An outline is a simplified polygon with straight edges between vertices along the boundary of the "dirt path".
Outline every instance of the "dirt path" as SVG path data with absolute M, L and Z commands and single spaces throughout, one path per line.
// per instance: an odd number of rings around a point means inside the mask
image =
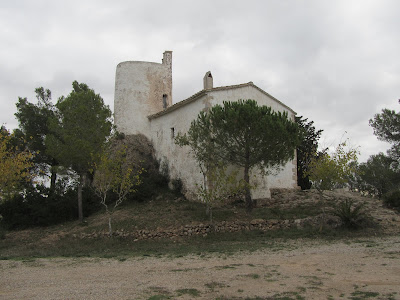
M 0 299 L 232 299 L 244 299 L 248 298 L 267 299 L 366 299 L 400 299 L 400 236 L 395 237 L 376 238 L 360 241 L 326 243 L 315 241 L 297 241 L 252 253 L 241 253 L 230 256 L 221 255 L 191 256 L 176 258 L 167 257 L 155 258 L 151 257 L 120 259 L 90 259 L 86 258 L 66 259 L 39 259 L 24 261 L 0 261 Z

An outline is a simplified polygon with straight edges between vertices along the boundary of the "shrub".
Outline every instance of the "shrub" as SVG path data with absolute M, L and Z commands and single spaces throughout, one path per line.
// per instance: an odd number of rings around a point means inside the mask
M 141 175 L 141 179 L 142 183 L 137 188 L 136 193 L 132 193 L 128 194 L 127 198 L 128 202 L 133 201 L 143 202 L 164 191 L 168 191 L 168 179 L 160 173 L 158 172 L 158 168 L 154 170 L 145 170 Z
M 6 231 L 0 224 L 0 240 L 1 240 L 5 239 L 6 235 Z
M 161 192 L 168 189 L 168 183 L 169 179 L 168 174 L 168 165 L 166 161 L 164 161 L 160 169 L 160 163 L 155 158 L 155 152 L 151 142 L 143 135 L 140 134 L 136 135 L 129 135 L 119 134 L 113 142 L 113 147 L 117 147 L 122 146 L 126 147 L 126 158 L 129 163 L 132 163 L 145 170 L 141 175 L 141 179 L 142 183 L 138 186 L 135 193 L 129 193 L 127 196 L 127 202 L 137 201 L 140 202 L 146 201 Z
M 400 212 L 400 190 L 396 190 L 387 193 L 384 195 L 383 196 L 383 201 L 385 205 L 391 208 L 393 208 Z
M 343 226 L 350 229 L 355 229 L 364 226 L 366 223 L 368 218 L 364 208 L 365 208 L 365 203 L 355 204 L 353 200 L 347 199 L 338 204 L 335 209 L 333 214 L 341 219 Z
M 3 217 L 2 224 L 9 229 L 25 228 L 37 226 L 47 226 L 72 220 L 77 219 L 77 193 L 76 188 L 71 188 L 64 192 L 57 192 L 49 196 L 49 189 L 40 185 L 37 188 L 31 187 L 27 189 L 24 194 L 20 194 L 11 199 L 0 204 L 0 213 Z M 101 206 L 99 200 L 89 188 L 84 188 L 83 192 L 84 216 L 86 217 L 99 210 Z
M 177 195 L 181 195 L 182 194 L 183 184 L 181 179 L 179 178 L 175 179 L 174 179 L 171 181 L 172 189 Z

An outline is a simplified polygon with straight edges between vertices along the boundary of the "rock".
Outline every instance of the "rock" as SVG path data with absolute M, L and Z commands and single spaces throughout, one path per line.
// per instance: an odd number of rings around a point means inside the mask
M 262 224 L 266 222 L 262 219 L 254 219 L 250 221 L 250 224 L 255 225 Z

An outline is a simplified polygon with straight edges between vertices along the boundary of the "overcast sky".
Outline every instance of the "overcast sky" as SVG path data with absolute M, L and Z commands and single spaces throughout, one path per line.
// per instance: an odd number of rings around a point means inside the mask
M 17 97 L 25 97 L 36 103 L 34 88 L 42 86 L 51 90 L 54 102 L 62 95 L 67 95 L 71 90 L 73 80 L 86 83 L 104 98 L 105 102 L 113 109 L 115 73 L 118 62 L 133 60 L 161 62 L 164 50 L 173 50 L 173 99 L 175 103 L 188 97 L 202 89 L 202 78 L 209 69 L 214 76 L 214 86 L 232 85 L 251 81 L 295 110 L 298 114 L 313 120 L 317 129 L 324 129 L 321 146 L 333 146 L 348 136 L 354 146 L 360 146 L 361 155 L 360 160 L 364 161 L 371 155 L 387 149 L 389 145 L 376 139 L 367 121 L 384 108 L 399 110 L 400 86 L 400 1 L 375 0 L 341 1 L 324 0 L 294 1 L 277 0 L 255 1 L 207 1 L 132 1 L 94 1 L 0 0 L 0 120 L 8 129 L 19 126 L 14 116 Z

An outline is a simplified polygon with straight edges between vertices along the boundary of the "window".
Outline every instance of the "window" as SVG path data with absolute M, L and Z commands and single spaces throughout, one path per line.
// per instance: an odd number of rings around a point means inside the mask
M 174 139 L 175 137 L 175 132 L 174 128 L 171 128 L 171 138 Z
M 163 94 L 163 109 L 166 109 L 167 107 L 167 95 L 165 94 Z

